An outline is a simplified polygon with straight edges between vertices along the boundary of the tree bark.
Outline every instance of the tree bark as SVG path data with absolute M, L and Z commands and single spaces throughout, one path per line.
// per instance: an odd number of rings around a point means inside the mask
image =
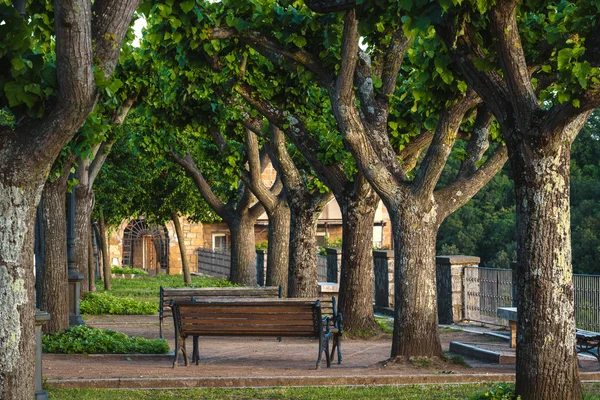
M 317 278 L 317 245 L 316 241 L 317 227 L 317 221 L 324 208 L 325 204 L 314 205 L 309 199 L 288 195 L 290 202 L 291 219 L 290 228 L 290 245 L 289 268 L 288 297 L 315 297 L 318 295 Z
M 2 285 L 0 292 L 0 315 L 2 319 L 0 325 L 0 399 L 29 399 L 33 397 L 34 387 L 35 345 L 34 336 L 34 285 L 33 264 L 34 228 L 36 209 L 44 180 L 34 178 L 28 181 L 22 179 L 17 182 L 12 182 L 0 174 L 0 214 L 2 218 L 2 229 L 0 229 L 0 281 Z
M 436 218 L 436 206 L 431 202 L 414 200 L 406 201 L 405 205 L 392 210 L 390 214 L 393 229 L 395 266 L 394 270 L 395 308 L 394 330 L 391 357 L 442 357 L 442 352 L 439 334 L 437 307 L 435 257 L 435 248 L 438 225 Z
M 281 286 L 283 293 L 287 293 L 288 283 L 289 254 L 290 244 L 290 210 L 288 205 L 285 201 L 281 201 L 275 210 L 268 212 L 269 223 L 268 238 L 267 267 L 266 286 Z
M 523 399 L 580 399 L 583 395 L 578 373 L 575 336 L 574 300 L 571 255 L 570 218 L 570 142 L 565 140 L 558 143 L 542 143 L 538 141 L 524 140 L 514 144 L 510 157 L 515 184 L 517 211 L 517 231 L 518 259 L 517 276 L 518 300 L 516 390 Z
M 378 328 L 375 320 L 373 306 L 373 266 L 372 262 L 373 234 L 373 225 L 379 197 L 364 179 L 356 174 L 355 179 L 362 182 L 357 189 L 353 184 L 353 191 L 344 198 L 337 198 L 341 209 L 343 230 L 342 237 L 342 252 L 339 299 L 339 308 L 344 318 L 344 328 L 348 331 L 372 332 Z
M 87 185 L 79 184 L 72 188 L 75 192 L 76 203 L 75 206 L 75 255 L 78 272 L 84 276 L 81 286 L 81 294 L 82 298 L 89 290 L 90 286 L 89 280 L 94 278 L 89 275 L 88 267 L 89 263 L 89 250 L 88 252 L 90 225 L 91 227 L 90 217 L 93 205 L 93 192 Z
M 103 270 L 104 280 L 104 288 L 107 292 L 111 290 L 111 266 L 109 250 L 109 241 L 107 229 L 102 211 L 100 213 L 98 226 L 99 225 L 101 244 Z
M 186 254 L 185 239 L 182 230 L 179 218 L 177 212 L 173 212 L 171 215 L 174 225 L 178 241 L 181 258 L 182 265 L 182 269 L 184 280 L 185 286 L 190 286 L 192 282 L 190 273 L 189 266 Z
M 92 234 L 92 229 L 90 225 L 88 232 L 88 260 L 89 292 L 96 292 L 95 279 L 95 263 L 93 251 Z
M 233 220 L 228 224 L 231 235 L 231 264 L 230 281 L 248 286 L 257 286 L 256 273 L 256 252 L 255 247 L 254 220 L 247 215 L 243 215 Z
M 67 177 L 62 177 L 53 182 L 47 182 L 44 188 L 41 200 L 41 205 L 43 212 L 42 226 L 45 252 L 44 256 L 45 262 L 41 269 L 41 283 L 39 296 L 40 302 L 40 309 L 50 313 L 51 318 L 43 327 L 44 333 L 54 332 L 69 328 L 68 280 L 66 242 L 66 203 Z

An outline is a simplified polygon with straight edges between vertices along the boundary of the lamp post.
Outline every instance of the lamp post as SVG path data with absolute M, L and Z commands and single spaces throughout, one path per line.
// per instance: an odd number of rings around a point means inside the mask
M 69 326 L 85 325 L 80 313 L 80 285 L 84 278 L 85 277 L 78 272 L 75 260 L 75 209 L 76 205 L 75 196 L 75 191 L 71 190 L 67 197 L 67 252 L 68 272 L 69 294 Z

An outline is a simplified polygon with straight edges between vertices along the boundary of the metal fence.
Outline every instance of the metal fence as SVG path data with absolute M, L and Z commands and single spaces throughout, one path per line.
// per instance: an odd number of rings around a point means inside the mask
M 513 283 L 513 271 L 509 269 L 500 269 L 476 267 L 464 267 L 464 273 L 463 284 L 465 300 L 465 318 L 469 320 L 494 325 L 508 326 L 508 320 L 497 318 L 497 308 L 515 306 L 514 299 L 517 287 Z M 575 300 L 575 316 L 577 328 L 595 331 L 600 331 L 600 275 L 573 275 Z
M 327 282 L 327 256 L 325 255 L 319 255 L 321 254 L 317 255 L 317 281 L 320 282 Z
M 577 328 L 600 332 L 600 275 L 574 275 L 575 316 Z
M 217 277 L 229 277 L 231 266 L 231 256 L 229 251 L 214 250 L 205 248 L 197 248 L 198 256 L 198 272 Z

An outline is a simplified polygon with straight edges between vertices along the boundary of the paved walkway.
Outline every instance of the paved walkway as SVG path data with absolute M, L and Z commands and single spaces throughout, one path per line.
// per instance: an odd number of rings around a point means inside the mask
M 314 370 L 319 346 L 316 340 L 302 339 L 285 339 L 282 343 L 274 339 L 230 338 L 200 338 L 200 365 L 172 368 L 172 356 L 76 355 L 45 354 L 43 361 L 43 374 L 50 386 L 57 387 L 157 388 L 176 387 L 226 387 L 344 385 L 508 381 L 514 380 L 514 366 L 488 364 L 474 360 L 466 359 L 471 367 L 446 362 L 432 363 L 416 360 L 412 362 L 394 363 L 388 361 L 391 348 L 391 335 L 385 335 L 379 338 L 368 340 L 343 340 L 343 364 L 335 363 L 328 369 L 323 361 L 321 370 Z M 101 316 L 87 318 L 87 323 L 92 326 L 116 330 L 132 335 L 154 338 L 158 338 L 158 316 Z M 451 340 L 470 342 L 497 342 L 503 339 L 472 333 L 443 329 L 441 335 L 443 349 L 447 351 Z M 583 361 L 584 380 L 600 380 L 600 366 L 599 362 Z M 173 326 L 167 323 L 165 329 L 167 342 L 174 348 Z M 191 352 L 191 339 L 188 344 L 188 352 Z

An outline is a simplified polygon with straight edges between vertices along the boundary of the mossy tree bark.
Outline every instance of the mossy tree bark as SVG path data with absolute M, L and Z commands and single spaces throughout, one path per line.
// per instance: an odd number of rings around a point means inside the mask
M 0 292 L 0 399 L 30 399 L 34 397 L 34 316 L 33 291 L 34 287 L 33 268 L 33 239 L 35 214 L 45 180 L 56 157 L 77 131 L 93 108 L 97 97 L 92 68 L 97 65 L 109 77 L 116 63 L 123 39 L 139 0 L 90 2 L 77 0 L 69 2 L 55 2 L 54 13 L 54 26 L 58 93 L 47 114 L 40 120 L 21 120 L 14 129 L 6 127 L 0 128 L 0 213 L 3 217 L 3 227 L 0 231 L 0 279 L 3 288 Z

